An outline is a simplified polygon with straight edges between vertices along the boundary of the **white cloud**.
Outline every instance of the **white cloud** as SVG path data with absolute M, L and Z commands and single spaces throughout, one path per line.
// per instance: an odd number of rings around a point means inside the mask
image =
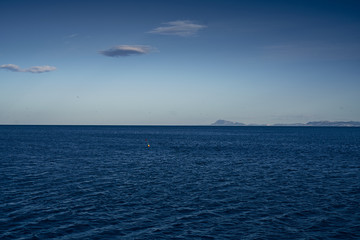
M 16 65 L 12 64 L 6 64 L 4 65 L 0 65 L 0 69 L 6 69 L 15 72 L 24 72 L 37 73 L 41 73 L 48 72 L 56 70 L 56 67 L 50 66 L 35 66 L 25 69 L 23 69 Z
M 158 27 L 148 32 L 150 33 L 168 35 L 175 35 L 184 37 L 189 36 L 195 35 L 200 29 L 207 28 L 205 27 L 207 26 L 203 25 L 196 24 L 191 21 L 185 20 L 187 21 L 173 21 L 165 23 L 163 24 L 166 25 L 162 27 Z
M 135 45 L 120 45 L 111 48 L 107 50 L 99 51 L 100 54 L 111 57 L 123 57 L 133 55 L 139 55 L 146 54 L 150 52 L 151 48 L 147 46 Z

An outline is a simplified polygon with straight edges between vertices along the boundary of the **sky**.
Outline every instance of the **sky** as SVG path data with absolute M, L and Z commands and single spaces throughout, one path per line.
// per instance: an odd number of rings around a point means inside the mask
M 0 124 L 88 124 L 121 125 L 206 125 L 221 119 L 251 124 L 302 123 L 325 120 L 334 121 L 360 121 L 360 0 L 295 0 L 291 1 L 239 0 L 170 0 L 94 1 L 58 0 L 38 1 L 0 0 Z

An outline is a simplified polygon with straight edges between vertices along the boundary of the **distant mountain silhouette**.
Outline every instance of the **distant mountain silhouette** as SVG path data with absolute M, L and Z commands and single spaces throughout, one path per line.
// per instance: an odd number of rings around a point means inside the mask
M 215 126 L 305 126 L 332 127 L 360 127 L 360 122 L 356 121 L 312 121 L 304 124 L 304 123 L 281 124 L 265 125 L 266 124 L 260 125 L 262 124 L 257 125 L 251 124 L 247 124 L 236 122 L 229 121 L 225 120 L 218 120 L 210 125 Z
M 246 125 L 242 123 L 229 121 L 225 120 L 218 120 L 210 125 L 215 126 L 246 126 Z
M 352 121 L 333 121 L 335 122 L 327 121 L 312 121 L 314 122 L 309 122 L 305 125 L 310 126 L 329 126 L 346 127 L 360 127 L 360 122 Z
M 275 124 L 272 126 L 308 126 L 329 127 L 360 127 L 360 122 L 352 121 L 313 121 L 303 124 L 303 123 L 285 124 Z

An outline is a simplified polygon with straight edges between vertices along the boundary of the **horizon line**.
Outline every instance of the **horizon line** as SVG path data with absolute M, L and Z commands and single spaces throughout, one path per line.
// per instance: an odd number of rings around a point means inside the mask
M 305 128 L 314 127 L 339 127 L 350 128 L 352 127 L 359 128 L 360 126 L 349 126 L 323 125 L 325 126 L 318 125 L 316 126 L 303 124 L 305 125 L 298 125 L 286 124 L 282 125 L 272 124 L 257 124 L 235 125 L 218 125 L 206 124 L 208 125 L 202 124 L 4 124 L 0 123 L 0 126 L 56 126 L 64 126 L 74 127 L 78 126 L 91 127 L 307 127 Z

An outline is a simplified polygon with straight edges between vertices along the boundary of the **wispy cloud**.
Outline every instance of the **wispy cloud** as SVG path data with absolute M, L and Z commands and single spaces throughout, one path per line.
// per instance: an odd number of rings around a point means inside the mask
M 175 35 L 184 37 L 189 36 L 195 35 L 198 31 L 207 27 L 204 25 L 196 24 L 191 21 L 186 20 L 184 21 L 173 21 L 162 24 L 166 26 L 158 27 L 148 32 L 150 33 L 168 35 Z
M 44 65 L 46 66 L 34 66 L 29 68 L 23 69 L 16 65 L 12 64 L 6 64 L 4 65 L 0 65 L 0 69 L 6 69 L 15 72 L 24 72 L 37 73 L 41 73 L 48 72 L 56 70 L 56 67 L 50 66 Z
M 71 34 L 64 37 L 66 39 L 71 39 L 75 38 L 79 36 L 79 34 L 75 33 L 73 34 Z
M 124 57 L 132 55 L 141 55 L 149 53 L 151 49 L 149 46 L 135 45 L 119 45 L 106 50 L 100 51 L 99 52 L 100 54 L 111 57 Z
M 313 41 L 307 42 L 301 42 L 285 44 L 265 46 L 263 48 L 265 56 L 269 58 L 286 59 L 307 59 L 305 58 L 328 60 L 335 60 L 356 59 L 360 59 L 360 45 L 356 44 L 341 45 L 337 44 L 333 44 L 325 42 Z

